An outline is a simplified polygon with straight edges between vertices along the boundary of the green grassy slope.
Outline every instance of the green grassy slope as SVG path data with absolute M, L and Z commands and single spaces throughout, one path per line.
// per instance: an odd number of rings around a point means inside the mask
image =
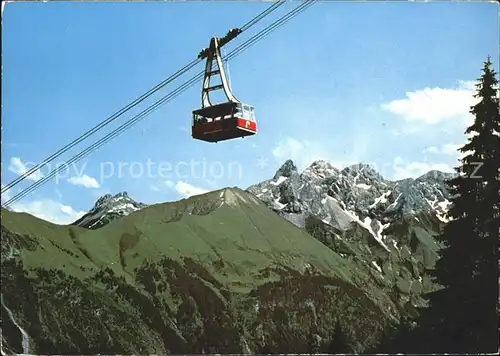
M 223 262 L 226 266 L 220 269 L 219 277 L 223 280 L 233 277 L 241 284 L 246 283 L 252 288 L 259 279 L 251 276 L 260 270 L 274 266 L 287 266 L 296 270 L 304 270 L 307 264 L 323 272 L 349 280 L 349 274 L 342 259 L 335 253 L 303 231 L 281 218 L 247 193 L 229 190 L 209 193 L 201 197 L 194 197 L 175 204 L 163 204 L 151 206 L 95 231 L 88 231 L 80 236 L 79 240 L 96 260 L 107 265 L 111 261 L 118 269 L 123 264 L 123 271 L 130 272 L 143 263 L 144 259 L 154 261 L 165 255 L 174 258 L 188 256 L 207 266 Z M 124 261 L 119 261 L 122 254 Z
M 304 231 L 278 216 L 252 195 L 238 189 L 224 189 L 177 202 L 150 206 L 96 230 L 54 225 L 31 216 L 2 210 L 2 295 L 6 305 L 29 335 L 30 353 L 140 353 L 257 352 L 263 348 L 276 352 L 309 352 L 311 338 L 322 340 L 317 347 L 326 351 L 336 321 L 343 323 L 354 351 L 361 351 L 374 344 L 381 331 L 389 321 L 390 299 L 373 292 L 374 287 L 366 284 L 368 280 L 360 277 L 355 265 L 346 260 Z M 3 337 L 9 345 L 20 345 L 19 332 L 12 323 L 4 331 Z

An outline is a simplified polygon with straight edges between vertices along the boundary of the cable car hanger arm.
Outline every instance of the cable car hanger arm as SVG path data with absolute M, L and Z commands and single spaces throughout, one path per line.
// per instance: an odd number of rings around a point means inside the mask
M 234 29 L 229 30 L 227 34 L 222 38 L 219 39 L 219 43 L 218 44 L 219 48 L 223 46 L 229 42 L 243 32 L 241 29 L 237 28 L 232 28 Z M 210 47 L 206 47 L 208 48 L 204 48 L 199 54 L 198 57 L 199 59 L 203 59 L 207 58 L 210 52 L 211 52 Z
M 204 77 L 202 91 L 202 109 L 208 107 L 212 106 L 209 93 L 218 90 L 223 89 L 223 90 L 228 102 L 239 104 L 240 102 L 232 93 L 228 85 L 220 51 L 220 41 L 217 37 L 213 37 L 210 41 L 210 45 L 207 51 L 206 63 Z M 217 74 L 219 75 L 221 84 L 210 86 L 210 81 L 212 76 Z M 217 66 L 217 70 L 212 70 L 214 59 Z M 226 39 L 226 43 L 230 40 Z
M 165 86 L 197 64 L 201 58 L 198 58 L 142 95 L 117 112 L 75 139 L 32 168 L 1 188 L 1 192 L 4 193 L 34 173 L 38 170 L 58 157 L 82 141 L 86 139 L 137 105 L 151 95 Z M 226 40 L 229 41 L 255 24 L 284 4 L 286 0 L 280 0 L 249 21 L 239 29 L 234 29 L 228 32 Z
M 2 205 L 7 208 L 13 203 L 18 201 L 37 188 L 50 180 L 66 166 L 80 160 L 108 142 L 118 135 L 149 115 L 149 114 L 165 104 L 203 78 L 203 71 L 202 71 L 185 83 L 165 96 L 149 107 L 133 117 L 108 134 L 67 161 L 65 165 L 61 165 L 40 180 L 32 184 L 27 188 L 17 194 Z M 273 31 L 317 1 L 318 0 L 308 0 L 298 6 L 246 41 L 228 54 L 227 58 L 228 60 L 238 55 Z M 278 1 L 260 15 L 241 28 L 245 30 L 262 18 L 276 7 L 285 3 L 285 1 Z M 24 178 L 30 174 L 24 174 Z M 34 166 L 35 170 L 39 167 Z

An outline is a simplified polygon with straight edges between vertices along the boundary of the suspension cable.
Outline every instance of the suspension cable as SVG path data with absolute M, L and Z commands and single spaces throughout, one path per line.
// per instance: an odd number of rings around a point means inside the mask
M 47 176 L 31 185 L 13 197 L 5 203 L 6 207 L 22 198 L 40 186 L 44 184 L 67 166 L 80 160 L 117 136 L 141 120 L 160 107 L 176 97 L 202 79 L 204 75 L 204 70 L 203 70 L 179 87 L 163 97 L 155 103 L 120 126 L 67 161 L 64 166 L 59 166 Z M 229 60 L 235 57 L 277 28 L 313 4 L 318 0 L 308 0 L 295 8 L 249 39 L 230 52 L 226 59 Z
M 25 179 L 29 176 L 78 144 L 114 121 L 122 115 L 127 112 L 170 83 L 191 69 L 204 59 L 197 58 L 154 87 L 100 123 L 78 137 L 45 159 L 40 163 L 34 166 L 26 172 L 19 176 L 11 182 L 0 189 L 2 194 Z M 286 2 L 283 0 L 274 3 L 268 8 L 245 24 L 241 29 L 240 33 L 246 31 Z

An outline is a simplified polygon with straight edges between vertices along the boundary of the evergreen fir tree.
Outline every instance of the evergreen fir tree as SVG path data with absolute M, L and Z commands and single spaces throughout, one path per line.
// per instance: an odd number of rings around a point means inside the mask
M 417 337 L 416 345 L 420 347 L 413 347 L 412 352 L 449 352 L 466 353 L 498 352 L 498 336 L 498 256 L 500 225 L 500 117 L 498 93 L 498 82 L 495 71 L 491 68 L 492 64 L 489 57 L 484 64 L 482 76 L 478 80 L 476 97 L 479 101 L 470 109 L 475 119 L 465 133 L 470 135 L 467 142 L 459 151 L 466 154 L 457 170 L 458 175 L 447 183 L 453 197 L 449 212 L 450 222 L 446 225 L 439 239 L 445 246 L 432 274 L 436 282 L 445 288 L 429 295 L 430 308 L 421 310 L 419 333 L 424 337 Z

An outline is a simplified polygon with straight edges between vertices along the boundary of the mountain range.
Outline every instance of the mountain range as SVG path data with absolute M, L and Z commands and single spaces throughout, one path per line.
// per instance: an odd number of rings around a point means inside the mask
M 434 239 L 445 222 L 450 197 L 443 183 L 452 175 L 432 170 L 418 178 L 395 181 L 386 180 L 369 165 L 359 164 L 340 170 L 324 161 L 316 161 L 302 172 L 288 159 L 272 178 L 245 189 L 226 188 L 174 202 L 150 205 L 136 202 L 124 192 L 101 197 L 87 214 L 68 226 L 55 225 L 27 214 L 2 210 L 2 353 L 263 353 L 332 352 L 339 350 L 339 332 L 350 352 L 368 352 L 402 320 L 416 316 L 415 306 L 425 306 L 422 293 L 438 289 L 425 274 L 434 265 L 440 247 Z

